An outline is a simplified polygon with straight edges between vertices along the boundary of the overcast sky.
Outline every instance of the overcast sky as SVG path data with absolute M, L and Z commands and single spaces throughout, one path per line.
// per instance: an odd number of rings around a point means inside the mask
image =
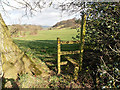
M 36 12 L 35 15 L 36 16 L 31 17 L 23 16 L 24 15 L 23 12 L 24 11 L 16 10 L 8 10 L 7 15 L 3 14 L 2 15 L 2 16 L 4 20 L 7 25 L 16 24 L 31 24 L 40 25 L 47 26 L 51 26 L 55 24 L 60 21 L 74 18 L 74 16 L 69 16 L 67 13 L 65 14 L 66 13 L 62 14 L 63 13 L 59 10 L 57 10 L 51 7 L 49 8 L 43 9 L 41 13 L 39 12 L 40 13 Z

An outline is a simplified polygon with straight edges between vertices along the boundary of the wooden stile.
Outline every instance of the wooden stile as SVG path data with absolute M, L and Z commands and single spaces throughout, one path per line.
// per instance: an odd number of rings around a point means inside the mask
M 78 44 L 81 42 L 79 41 L 61 41 L 60 38 L 57 38 L 57 50 L 58 56 L 57 54 L 58 58 L 57 56 L 58 60 L 57 63 L 58 61 L 58 74 L 60 74 L 61 70 L 61 65 L 66 65 L 68 62 L 67 61 L 61 62 L 61 55 L 65 55 L 74 54 L 79 54 L 80 52 L 80 50 L 72 51 L 61 51 L 61 44 Z M 75 70 L 74 71 L 76 76 L 76 70 L 78 71 L 79 64 L 76 62 L 75 61 L 75 60 L 67 56 L 65 58 L 74 65 L 75 65 Z M 78 69 L 76 69 L 76 68 L 77 68 Z
M 84 13 L 82 16 L 81 30 L 80 33 L 80 40 L 78 41 L 60 41 L 60 38 L 57 38 L 58 45 L 57 43 L 58 49 L 58 74 L 60 74 L 61 70 L 60 65 L 64 65 L 68 63 L 66 62 L 63 63 L 63 61 L 61 64 L 60 60 L 60 56 L 63 55 L 75 54 L 79 54 L 79 60 L 80 58 L 79 63 L 78 65 L 78 63 L 74 61 L 75 60 L 69 57 L 66 57 L 68 61 L 72 63 L 75 67 L 74 72 L 75 80 L 77 80 L 78 72 L 80 68 L 80 72 L 82 70 L 82 66 L 83 56 L 84 47 L 85 39 L 86 23 L 86 16 Z M 61 51 L 61 47 L 60 49 L 61 44 L 80 44 L 79 49 L 80 50 L 74 51 Z

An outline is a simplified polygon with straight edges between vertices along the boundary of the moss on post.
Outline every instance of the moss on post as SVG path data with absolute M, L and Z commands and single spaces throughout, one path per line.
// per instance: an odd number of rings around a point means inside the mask
M 77 66 L 75 66 L 74 71 L 74 80 L 77 80 L 78 79 L 78 75 L 79 67 Z
M 84 14 L 83 13 L 82 18 L 81 28 L 80 37 L 80 56 L 79 54 L 80 60 L 80 66 L 79 64 L 80 68 L 80 72 L 82 70 L 82 66 L 83 56 L 84 47 L 85 39 L 86 25 L 86 15 Z

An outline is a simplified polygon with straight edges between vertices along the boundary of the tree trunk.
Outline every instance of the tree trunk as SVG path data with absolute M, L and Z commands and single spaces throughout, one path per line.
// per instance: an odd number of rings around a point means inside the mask
M 16 44 L 12 41 L 9 30 L 8 29 L 8 28 L 4 22 L 0 14 L 0 50 L 2 62 L 2 66 L 3 74 L 4 78 L 8 78 L 17 79 L 17 76 L 22 73 L 30 73 L 30 74 L 34 73 L 36 75 L 40 75 L 41 73 L 40 69 L 37 66 L 25 53 L 20 50 Z
M 3 74 L 2 69 L 2 65 L 1 56 L 1 52 L 0 55 L 0 90 L 2 89 L 2 78 Z

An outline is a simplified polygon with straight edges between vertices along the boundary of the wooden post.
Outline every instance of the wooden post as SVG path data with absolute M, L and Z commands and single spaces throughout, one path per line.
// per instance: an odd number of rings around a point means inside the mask
M 74 72 L 74 80 L 77 80 L 78 79 L 78 75 L 79 67 L 75 65 Z
M 57 38 L 57 54 L 58 54 L 57 58 L 58 62 L 57 60 L 58 66 L 58 74 L 60 74 L 61 70 L 60 65 L 60 61 L 61 57 L 60 59 L 61 53 L 60 55 L 61 51 L 60 47 L 61 45 L 60 38 Z
M 80 56 L 79 54 L 80 58 L 80 64 L 79 62 L 80 66 L 79 64 L 80 68 L 80 72 L 82 70 L 82 66 L 83 56 L 84 46 L 85 38 L 86 24 L 86 14 L 83 14 L 82 17 L 81 29 L 80 36 Z

